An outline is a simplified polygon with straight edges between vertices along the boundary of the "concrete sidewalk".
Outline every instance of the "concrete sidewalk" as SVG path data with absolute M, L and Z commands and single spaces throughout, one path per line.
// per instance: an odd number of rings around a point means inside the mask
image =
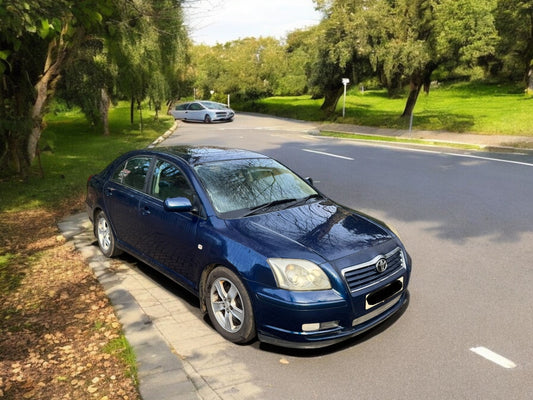
M 406 130 L 370 127 L 346 124 L 335 123 L 333 124 L 324 124 L 317 126 L 317 131 L 322 132 L 327 131 L 341 133 L 358 134 L 367 136 L 389 137 L 393 139 L 404 139 L 421 141 L 422 143 L 427 142 L 427 145 L 462 145 L 477 146 L 481 151 L 496 152 L 508 152 L 529 154 L 533 154 L 533 137 L 523 136 L 494 135 L 450 132 L 442 131 Z

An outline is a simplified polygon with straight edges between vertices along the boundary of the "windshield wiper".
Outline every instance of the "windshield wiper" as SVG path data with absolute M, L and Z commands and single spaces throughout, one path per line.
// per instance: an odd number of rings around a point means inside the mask
M 251 211 L 244 215 L 244 217 L 257 214 L 259 213 L 274 206 L 276 206 L 282 204 L 295 202 L 297 199 L 292 198 L 288 198 L 286 199 L 282 199 L 276 200 L 256 206 L 253 207 L 249 209 Z
M 290 206 L 294 207 L 303 204 L 304 204 L 311 199 L 318 198 L 322 199 L 322 197 L 320 194 L 316 193 L 300 199 Z

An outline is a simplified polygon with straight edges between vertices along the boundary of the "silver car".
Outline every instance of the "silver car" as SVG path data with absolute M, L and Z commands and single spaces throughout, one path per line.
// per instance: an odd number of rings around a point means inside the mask
M 231 121 L 236 113 L 224 104 L 211 101 L 193 101 L 176 105 L 174 109 L 170 111 L 171 115 L 176 119 L 187 121 L 202 121 L 206 123 L 210 123 L 216 121 Z

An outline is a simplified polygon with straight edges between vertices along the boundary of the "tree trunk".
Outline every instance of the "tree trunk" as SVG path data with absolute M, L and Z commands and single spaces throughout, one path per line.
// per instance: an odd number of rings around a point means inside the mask
M 134 121 L 134 117 L 135 101 L 134 97 L 132 95 L 130 103 L 130 122 L 133 126 Z
M 109 111 L 110 99 L 108 94 L 106 88 L 102 88 L 101 91 L 100 110 L 100 114 L 102 119 L 103 129 L 103 134 L 108 137 L 110 133 L 109 128 Z
M 402 117 L 410 117 L 413 112 L 421 89 L 423 88 L 427 95 L 430 89 L 431 80 L 431 76 L 436 67 L 436 65 L 432 63 L 428 63 L 423 70 L 413 73 L 410 78 L 410 89 L 408 98 L 406 104 L 405 108 L 402 114 Z
M 9 131 L 7 139 L 7 146 L 8 152 L 7 156 L 9 159 L 7 163 L 11 170 L 15 171 L 17 174 L 21 174 L 25 160 L 23 153 L 20 149 L 18 137 L 14 136 Z
M 25 159 L 29 168 L 36 156 L 38 143 L 43 129 L 42 121 L 46 106 L 54 91 L 69 50 L 69 45 L 63 41 L 63 37 L 67 32 L 69 28 L 69 24 L 65 24 L 61 33 L 58 38 L 54 39 L 49 43 L 43 73 L 38 81 L 35 85 L 36 96 L 31 111 L 32 127 L 26 141 Z
M 143 118 L 142 109 L 142 105 L 140 100 L 138 100 L 137 103 L 137 107 L 139 111 L 139 116 L 140 121 L 139 123 L 141 135 L 143 132 Z
M 333 89 L 326 89 L 324 97 L 324 101 L 321 108 L 327 115 L 332 115 L 335 111 L 338 101 L 341 96 L 343 92 L 343 87 Z
M 401 117 L 410 117 L 412 114 L 418 98 L 418 96 L 423 85 L 419 82 L 418 83 L 412 79 L 411 78 L 409 95 L 403 112 Z
M 49 87 L 54 78 L 57 76 L 57 64 L 52 61 L 57 45 L 57 41 L 55 39 L 49 43 L 45 65 L 43 74 L 35 86 L 36 94 L 36 98 L 31 110 L 32 125 L 31 132 L 28 137 L 27 141 L 26 160 L 29 166 L 32 162 L 36 155 L 37 147 L 42 131 L 42 120 L 44 112 L 44 108 L 47 102 Z

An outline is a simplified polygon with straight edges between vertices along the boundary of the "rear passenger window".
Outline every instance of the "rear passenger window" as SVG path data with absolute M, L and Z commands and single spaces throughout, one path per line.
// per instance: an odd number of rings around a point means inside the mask
M 143 191 L 147 174 L 149 170 L 151 162 L 151 158 L 147 157 L 135 157 L 128 160 L 116 170 L 112 178 L 113 180 L 138 190 Z

